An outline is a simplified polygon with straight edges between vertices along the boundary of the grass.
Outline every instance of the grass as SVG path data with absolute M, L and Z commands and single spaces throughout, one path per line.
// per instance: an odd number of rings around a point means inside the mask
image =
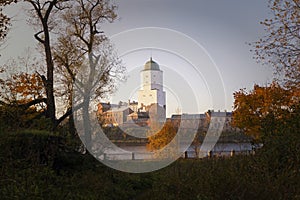
M 168 166 L 158 171 L 140 174 L 134 174 L 117 171 L 102 164 L 90 155 L 72 151 L 68 148 L 63 138 L 44 131 L 33 131 L 28 130 L 12 134 L 2 135 L 0 142 L 0 193 L 1 199 L 194 199 L 300 199 L 300 181 L 299 163 L 295 162 L 295 158 L 289 155 L 288 159 L 280 159 L 286 163 L 278 162 L 273 162 L 276 157 L 275 151 L 270 155 L 264 148 L 254 156 L 237 156 L 229 158 L 197 159 L 180 159 Z

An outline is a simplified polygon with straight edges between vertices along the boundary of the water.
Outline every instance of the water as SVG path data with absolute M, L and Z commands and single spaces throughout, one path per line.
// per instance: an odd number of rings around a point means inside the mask
M 131 160 L 136 159 L 134 160 L 145 159 L 153 159 L 155 155 L 151 152 L 147 150 L 146 145 L 123 145 L 125 146 L 121 146 L 119 150 L 109 150 L 105 151 L 105 159 L 104 156 L 99 157 L 100 159 L 117 160 Z M 245 153 L 249 153 L 253 151 L 255 147 L 249 143 L 217 143 L 211 151 L 214 156 L 230 156 L 233 152 L 236 154 Z M 195 146 L 191 146 L 187 149 L 180 149 L 180 151 L 184 156 L 184 152 L 186 151 L 189 158 L 194 158 L 196 157 Z M 200 157 L 204 157 L 208 156 L 209 152 L 209 150 L 203 150 L 199 152 Z M 200 150 L 201 146 L 198 146 L 198 151 Z

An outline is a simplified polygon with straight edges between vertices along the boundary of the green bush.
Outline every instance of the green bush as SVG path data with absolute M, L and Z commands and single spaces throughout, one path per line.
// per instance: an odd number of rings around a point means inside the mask
M 47 164 L 48 162 L 52 162 L 54 157 L 60 150 L 60 149 L 64 148 L 64 140 L 62 137 L 54 135 L 46 131 L 36 130 L 25 130 L 12 134 L 2 134 L 0 138 L 1 141 L 0 146 L 1 149 L 0 154 L 0 158 L 5 160 L 12 161 L 20 160 L 28 162 L 33 165 L 43 164 Z
M 25 109 L 16 105 L 0 105 L 0 133 L 3 132 L 12 132 L 21 131 L 25 129 L 47 130 L 51 130 L 50 129 L 52 125 L 50 120 L 46 118 L 43 112 L 36 111 L 36 109 L 32 108 Z

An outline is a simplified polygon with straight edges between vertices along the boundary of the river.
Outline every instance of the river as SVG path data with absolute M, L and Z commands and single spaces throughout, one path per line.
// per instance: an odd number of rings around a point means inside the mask
M 153 157 L 153 153 L 147 150 L 146 145 L 120 145 L 120 149 L 114 151 L 110 150 L 105 151 L 105 159 L 112 160 L 128 160 L 137 159 L 135 160 L 144 159 L 152 159 Z M 210 150 L 212 151 L 203 149 L 199 153 L 200 157 L 212 156 L 229 156 L 233 154 L 239 154 L 243 153 L 246 154 L 253 153 L 253 150 L 263 145 L 255 146 L 254 146 L 250 143 L 218 143 L 214 145 L 214 147 Z M 198 145 L 200 146 L 190 146 L 189 148 L 185 149 L 180 149 L 180 152 L 182 152 L 182 157 L 186 156 L 189 158 L 195 158 L 196 156 L 196 149 L 200 150 L 202 146 Z M 102 158 L 102 155 L 100 159 L 104 159 L 104 155 Z

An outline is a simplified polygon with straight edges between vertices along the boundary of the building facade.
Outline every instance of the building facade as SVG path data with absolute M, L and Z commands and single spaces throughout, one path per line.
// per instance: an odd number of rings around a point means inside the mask
M 166 118 L 166 94 L 163 88 L 163 72 L 160 68 L 158 64 L 150 58 L 150 60 L 146 62 L 143 68 L 140 73 L 141 77 L 141 88 L 138 92 L 138 102 L 128 100 L 127 103 L 120 101 L 117 107 L 110 104 L 100 103 L 98 106 L 98 115 L 101 119 L 103 125 L 114 126 L 118 126 L 123 124 L 127 122 L 132 124 L 132 122 L 141 126 L 149 125 L 149 123 L 153 122 L 158 121 L 163 123 Z
M 164 90 L 163 92 L 163 71 L 161 71 L 159 65 L 154 61 L 153 61 L 151 57 L 149 61 L 145 63 L 143 70 L 141 72 L 141 88 L 138 92 L 138 106 L 141 110 L 139 111 L 146 111 L 146 106 L 150 106 L 153 104 L 157 104 L 161 107 L 165 109 L 166 109 L 166 94 Z

